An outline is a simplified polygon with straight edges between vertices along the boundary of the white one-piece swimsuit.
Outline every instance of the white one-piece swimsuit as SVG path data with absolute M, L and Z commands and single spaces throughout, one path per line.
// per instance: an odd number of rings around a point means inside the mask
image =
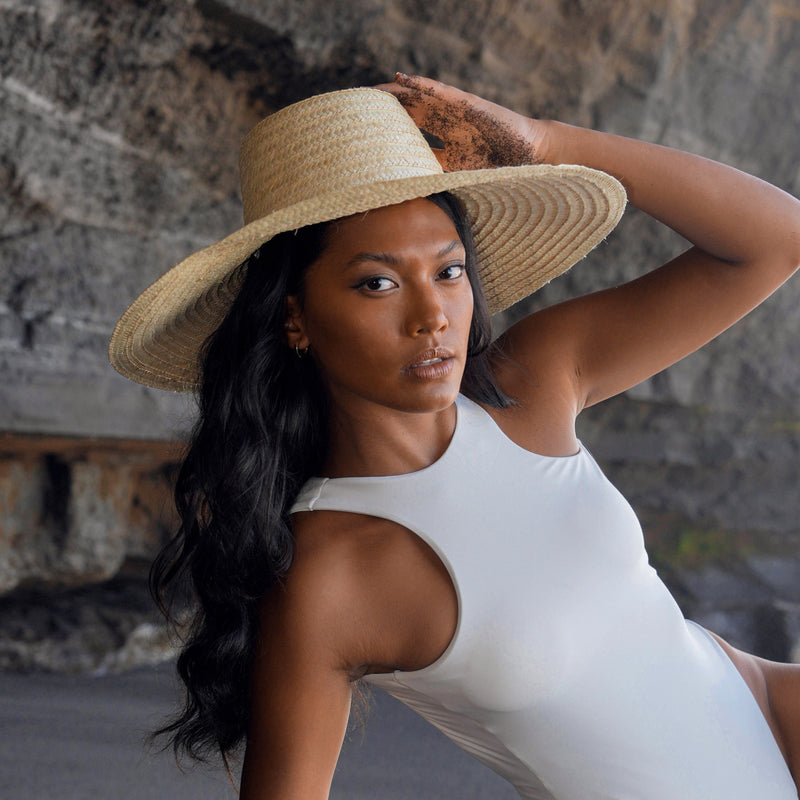
M 418 671 L 368 675 L 365 680 L 386 690 L 427 719 L 460 746 L 510 781 L 523 798 L 543 800 L 798 800 L 794 783 L 769 728 L 749 689 L 718 643 L 702 628 L 687 621 L 648 561 L 640 525 L 631 507 L 608 481 L 585 448 L 570 457 L 546 457 L 526 451 L 506 437 L 483 408 L 459 396 L 454 437 L 440 460 L 417 472 L 389 477 L 314 478 L 305 485 L 291 511 L 321 509 L 355 512 L 393 520 L 419 536 L 438 554 L 451 576 L 458 599 L 458 624 L 448 648 L 432 665 Z

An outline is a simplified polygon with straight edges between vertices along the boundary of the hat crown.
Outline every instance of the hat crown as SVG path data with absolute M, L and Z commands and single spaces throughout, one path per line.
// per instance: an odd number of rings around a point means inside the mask
M 268 117 L 251 130 L 243 142 L 240 157 L 242 196 L 245 224 L 282 209 L 333 192 L 344 192 L 371 184 L 412 177 L 442 173 L 441 166 L 412 119 L 392 95 L 376 89 L 349 89 L 313 97 L 287 107 Z

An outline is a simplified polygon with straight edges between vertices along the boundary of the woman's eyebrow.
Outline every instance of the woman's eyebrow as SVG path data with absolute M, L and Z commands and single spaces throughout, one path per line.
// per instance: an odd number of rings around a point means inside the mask
M 345 269 L 360 263 L 367 262 L 387 263 L 394 265 L 398 265 L 401 261 L 392 254 L 384 252 L 360 252 L 351 257 L 344 265 Z
M 384 252 L 370 252 L 364 251 L 354 255 L 344 264 L 344 270 L 358 264 L 366 262 L 383 263 L 394 265 L 399 265 L 401 260 L 392 254 Z M 463 245 L 459 239 L 455 239 L 445 245 L 436 253 L 436 260 L 443 258 L 455 249 Z
M 455 249 L 463 246 L 460 239 L 453 239 L 450 243 L 446 245 L 439 251 L 437 255 L 437 259 L 441 259 Z

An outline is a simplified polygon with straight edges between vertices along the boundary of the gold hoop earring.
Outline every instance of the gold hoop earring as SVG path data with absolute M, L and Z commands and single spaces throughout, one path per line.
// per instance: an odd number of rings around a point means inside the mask
M 310 345 L 305 347 L 301 352 L 297 344 L 294 347 L 296 354 L 299 359 L 303 359 L 308 353 Z

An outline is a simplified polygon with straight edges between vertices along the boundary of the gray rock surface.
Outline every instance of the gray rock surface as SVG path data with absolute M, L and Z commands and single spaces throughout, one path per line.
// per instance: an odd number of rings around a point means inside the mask
M 32 451 L 19 438 L 0 461 L 0 592 L 61 591 L 87 583 L 105 586 L 132 559 L 149 559 L 170 522 L 157 514 L 137 518 L 135 499 L 170 458 L 144 466 L 134 439 L 172 439 L 191 424 L 191 399 L 133 385 L 107 367 L 106 344 L 113 324 L 135 295 L 179 259 L 240 225 L 236 151 L 244 133 L 267 112 L 317 91 L 380 82 L 399 69 L 430 74 L 523 111 L 678 146 L 737 165 L 800 195 L 800 6 L 796 0 L 698 0 L 636 4 L 615 0 L 439 0 L 330 0 L 8 0 L 0 5 L 0 413 L 0 431 L 56 435 L 84 445 L 95 437 L 116 437 L 118 456 L 63 451 L 63 442 Z M 764 648 L 762 630 L 778 630 L 771 640 L 785 657 L 800 639 L 795 565 L 800 539 L 800 285 L 795 280 L 709 347 L 630 392 L 587 413 L 579 432 L 643 518 L 653 558 L 685 607 L 744 646 Z M 540 305 L 628 279 L 678 252 L 685 243 L 631 210 L 616 233 L 581 265 L 505 316 L 502 325 Z M 123 648 L 134 622 L 113 647 Z M 149 491 L 166 499 L 165 484 Z

